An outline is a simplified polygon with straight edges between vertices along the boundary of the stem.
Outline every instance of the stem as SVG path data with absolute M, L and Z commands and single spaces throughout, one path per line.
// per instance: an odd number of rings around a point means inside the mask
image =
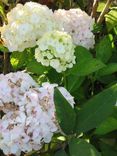
M 10 57 L 9 53 L 4 52 L 4 62 L 3 73 L 5 74 L 9 73 L 10 69 Z
M 107 0 L 107 3 L 106 3 L 104 8 L 99 17 L 97 21 L 98 24 L 101 24 L 103 22 L 105 14 L 108 12 L 110 5 L 113 0 Z
M 92 10 L 91 15 L 93 18 L 96 18 L 96 15 L 98 6 L 99 0 L 94 0 L 93 6 Z

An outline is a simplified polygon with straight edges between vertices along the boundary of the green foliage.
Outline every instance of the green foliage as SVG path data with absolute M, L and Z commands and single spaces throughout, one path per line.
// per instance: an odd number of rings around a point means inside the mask
M 112 55 L 112 49 L 113 51 L 112 46 L 112 39 L 113 39 L 112 35 L 107 35 L 109 36 L 106 36 L 102 39 L 100 41 L 96 46 L 96 57 L 101 60 L 101 61 L 105 63 L 109 60 Z
M 76 60 L 76 64 L 70 69 L 62 73 L 57 73 L 54 69 L 50 67 L 46 67 L 39 63 L 35 60 L 34 53 L 35 47 L 27 49 L 22 52 L 12 52 L 10 55 L 11 71 L 25 70 L 31 74 L 39 84 L 42 84 L 45 80 L 51 83 L 55 83 L 66 88 L 74 98 L 75 104 L 73 109 L 67 100 L 66 100 L 57 88 L 54 91 L 54 98 L 56 113 L 56 117 L 60 126 L 62 134 L 58 133 L 54 135 L 52 141 L 48 144 L 44 145 L 40 151 L 33 151 L 27 154 L 22 153 L 22 156 L 90 156 L 117 156 L 117 106 L 115 106 L 117 101 L 117 7 L 114 0 L 111 6 L 106 14 L 102 23 L 101 24 L 95 23 L 93 32 L 95 36 L 96 43 L 94 48 L 90 49 L 89 50 L 81 46 L 77 46 L 75 50 Z M 63 0 L 53 0 L 49 6 L 54 10 L 58 8 L 63 8 L 68 9 L 73 7 L 79 7 L 84 10 L 90 13 L 92 9 L 91 6 L 93 1 L 85 0 Z M 11 8 L 15 6 L 17 2 L 25 3 L 28 0 L 17 0 L 19 1 L 11 0 L 0 0 L 0 25 L 6 22 L 6 14 Z M 2 43 L 4 42 L 0 40 L 0 71 L 2 74 L 3 66 L 3 61 L 1 61 L 4 52 L 8 52 L 8 50 Z M 104 8 L 107 1 L 103 0 L 99 2 L 97 11 L 96 18 L 97 19 Z M 51 1 L 40 0 L 37 2 L 42 2 L 47 4 Z M 0 156 L 4 156 L 1 151 L 0 152 Z M 61 137 L 63 139 L 57 139 Z M 33 0 L 36 2 L 38 0 Z
M 99 152 L 94 148 L 96 147 L 94 147 L 90 144 L 85 141 L 86 140 L 74 138 L 70 140 L 69 145 L 70 152 L 70 156 L 101 156 Z
M 37 74 L 41 75 L 42 74 L 47 71 L 47 68 L 38 63 L 37 62 L 34 58 L 33 60 L 28 62 L 27 65 L 27 69 L 26 67 L 27 71 Z
M 96 71 L 97 71 L 105 66 L 104 63 L 99 60 L 95 58 L 94 59 L 90 52 L 86 49 L 82 47 L 77 47 L 76 50 L 77 61 L 75 65 L 74 64 L 73 68 L 68 71 L 68 75 L 69 74 L 80 76 L 86 76 Z
M 107 64 L 107 66 L 101 69 L 97 72 L 97 76 L 102 76 L 109 75 L 113 73 L 117 72 L 117 63 L 109 63 L 111 64 Z
M 96 129 L 95 134 L 100 135 L 104 135 L 116 130 L 117 130 L 117 109 L 115 106 L 113 114 L 106 119 L 101 125 L 100 123 L 100 126 Z
M 71 77 L 71 75 L 67 77 L 67 83 L 68 81 L 67 86 L 67 88 L 71 93 L 77 90 L 82 84 L 84 80 L 84 77 L 81 77 L 76 75 L 72 75 Z
M 116 102 L 117 98 L 117 85 L 115 85 L 105 90 L 92 98 L 87 102 L 86 103 L 82 109 L 78 111 L 77 116 L 76 132 L 85 132 L 94 128 L 95 128 L 101 124 L 108 116 L 112 114 L 113 110 L 113 106 Z
M 117 7 L 113 7 L 115 8 L 112 8 L 110 12 L 104 17 L 106 17 L 105 21 L 106 19 L 106 23 L 108 30 L 109 31 L 110 31 L 114 28 L 117 29 Z
M 10 59 L 11 63 L 11 64 L 14 69 L 15 70 L 22 69 L 20 68 L 24 67 L 27 56 L 28 55 L 24 52 L 13 52 L 11 55 L 11 61 Z
M 0 45 L 0 51 L 3 52 L 8 52 L 8 49 L 4 46 L 1 44 Z
M 69 134 L 73 133 L 73 128 L 74 130 L 76 116 L 75 112 L 71 106 L 68 102 L 62 95 L 58 89 L 56 88 L 55 90 L 54 97 L 56 112 L 56 114 L 57 118 L 62 130 L 63 130 L 64 133 Z

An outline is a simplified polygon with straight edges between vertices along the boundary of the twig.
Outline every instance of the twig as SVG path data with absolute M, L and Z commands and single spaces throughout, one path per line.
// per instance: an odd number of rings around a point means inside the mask
M 104 8 L 97 21 L 98 24 L 101 24 L 103 22 L 105 14 L 108 12 L 110 5 L 113 0 L 107 0 L 107 3 L 106 3 Z
M 10 54 L 8 52 L 4 52 L 3 57 L 4 55 L 4 60 L 3 73 L 5 74 L 9 73 L 10 69 Z M 6 25 L 8 22 L 6 16 L 5 16 L 4 20 L 3 20 Z
M 9 53 L 5 52 L 4 53 L 4 62 L 3 73 L 5 74 L 9 73 L 10 67 L 10 57 Z
M 92 10 L 91 15 L 93 18 L 96 18 L 96 15 L 98 6 L 99 0 L 94 0 L 93 6 Z

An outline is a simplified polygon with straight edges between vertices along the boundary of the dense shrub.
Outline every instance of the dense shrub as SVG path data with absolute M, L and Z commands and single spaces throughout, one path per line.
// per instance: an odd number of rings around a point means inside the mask
M 25 0 L 0 0 L 0 30 L 1 34 L 0 45 L 0 117 L 0 156 L 8 155 L 25 156 L 113 156 L 117 156 L 117 69 L 117 2 L 112 0 L 103 0 L 99 2 L 98 0 L 91 1 L 85 0 L 74 1 L 70 0 L 44 0 L 29 2 Z

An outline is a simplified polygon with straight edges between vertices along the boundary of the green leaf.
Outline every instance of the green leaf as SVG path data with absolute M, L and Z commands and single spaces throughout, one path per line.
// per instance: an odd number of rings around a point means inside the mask
M 98 4 L 97 12 L 102 12 L 103 8 L 104 9 L 106 2 L 106 0 L 103 0 L 99 1 L 99 6 Z
M 117 85 L 113 85 L 113 86 L 103 91 L 92 98 L 87 102 L 84 106 L 77 114 L 76 131 L 77 133 L 81 132 L 85 132 L 92 129 L 97 127 L 111 115 L 113 111 L 114 107 L 115 103 L 116 105 L 117 95 Z
M 106 36 L 102 39 L 100 41 L 96 46 L 96 58 L 101 60 L 101 61 L 105 63 L 109 60 L 112 55 L 112 49 L 113 51 L 112 46 L 112 35 L 107 35 L 109 36 Z
M 115 118 L 111 117 L 110 117 L 105 121 L 96 129 L 95 134 L 100 135 L 104 135 L 115 130 L 117 130 L 117 120 Z
M 66 152 L 63 150 L 59 150 L 61 151 L 56 152 L 54 156 L 67 156 Z
M 11 64 L 14 69 L 17 70 L 23 67 L 25 63 L 27 56 L 25 52 L 12 52 L 10 59 Z
M 105 67 L 101 69 L 97 72 L 97 75 L 98 77 L 103 76 L 109 75 L 115 72 L 117 72 L 117 63 L 111 63 L 109 64 Z
M 84 77 L 79 77 L 75 75 L 76 76 L 73 75 L 71 75 L 67 77 L 67 90 L 68 88 L 69 92 L 72 92 L 76 90 L 80 87 L 84 80 Z
M 56 70 L 52 68 L 51 67 L 48 73 L 47 72 L 47 77 L 48 77 L 50 82 L 53 83 L 61 84 L 62 78 L 63 75 L 60 73 L 56 72 Z
M 76 49 L 75 56 L 76 54 L 76 63 L 73 67 L 72 69 L 68 70 L 68 76 L 70 73 L 70 75 L 85 76 L 90 74 L 104 67 L 105 66 L 104 63 L 103 63 L 99 60 L 95 58 L 93 58 L 91 54 L 87 49 L 80 46 L 79 45 Z
M 27 63 L 27 70 L 30 72 L 37 74 L 43 74 L 46 70 L 47 72 L 47 68 L 39 63 L 34 59 L 33 59 Z
M 102 142 L 100 147 L 102 152 L 102 156 L 117 156 L 117 150 L 113 149 L 115 148 L 111 146 L 104 143 L 103 144 Z
M 80 76 L 86 76 L 92 73 L 97 71 L 105 66 L 100 60 L 94 59 L 86 59 L 88 60 L 85 59 L 83 60 L 78 63 L 70 70 L 70 74 Z
M 85 140 L 81 139 L 74 138 L 72 139 L 71 140 L 69 144 L 70 156 L 101 156 L 99 152 L 96 150 L 94 146 L 86 142 Z
M 105 19 L 108 30 L 109 31 L 113 29 L 113 28 L 117 26 L 117 7 L 114 7 L 107 15 L 106 13 Z
M 96 129 L 95 134 L 100 135 L 104 135 L 113 131 L 117 130 L 117 107 L 115 106 L 113 114 L 108 118 L 106 119 L 108 120 L 106 120 Z
M 54 94 L 54 98 L 56 111 L 56 115 L 60 126 L 64 133 L 69 134 L 73 133 L 73 131 L 75 124 L 76 115 L 74 110 L 68 102 L 63 96 L 60 91 L 56 88 L 55 89 Z
M 77 46 L 75 49 L 76 62 L 77 60 L 78 62 L 82 61 L 83 58 L 83 60 L 86 59 L 86 60 L 89 59 L 93 58 L 90 52 L 88 52 L 90 51 L 85 48 L 81 46 Z
M 117 80 L 116 76 L 111 74 L 112 75 L 108 75 L 101 77 L 97 77 L 98 81 L 99 81 L 104 84 L 108 84 L 106 85 L 111 84 L 113 84 L 111 83 L 117 82 Z

